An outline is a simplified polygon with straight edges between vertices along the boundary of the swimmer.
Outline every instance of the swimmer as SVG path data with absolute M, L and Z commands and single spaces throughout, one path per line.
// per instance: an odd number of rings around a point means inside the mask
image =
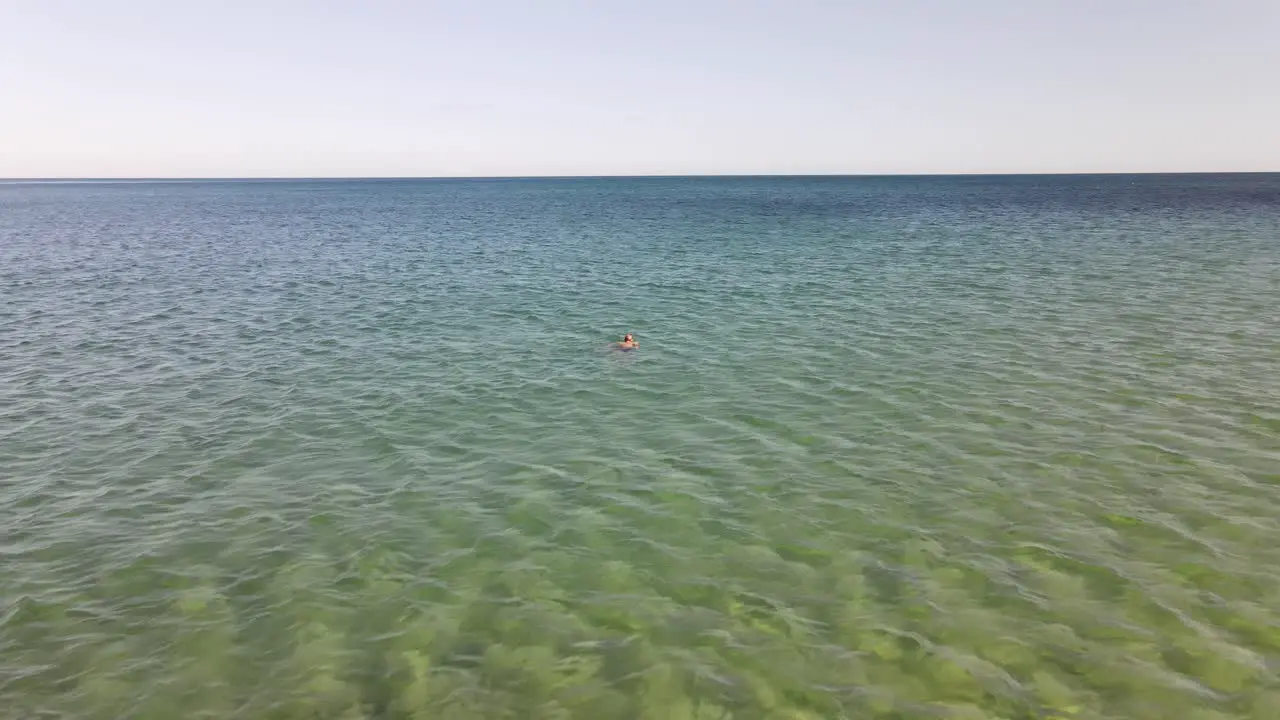
M 621 342 L 617 344 L 617 347 L 622 350 L 632 350 L 638 348 L 639 344 L 633 338 L 632 334 L 627 333 Z

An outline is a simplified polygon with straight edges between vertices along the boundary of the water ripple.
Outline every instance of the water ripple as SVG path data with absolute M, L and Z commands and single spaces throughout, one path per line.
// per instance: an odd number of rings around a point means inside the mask
M 507 181 L 40 186 L 0 188 L 0 717 L 435 718 L 1273 718 L 1280 703 L 1280 317 L 1280 211 L 1274 176 L 1178 178 Z M 606 345 L 624 330 L 638 333 L 641 351 L 615 354 Z

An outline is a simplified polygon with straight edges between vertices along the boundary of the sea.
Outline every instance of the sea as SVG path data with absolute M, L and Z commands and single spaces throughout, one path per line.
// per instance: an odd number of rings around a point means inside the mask
M 1274 720 L 1280 717 L 1280 174 L 904 177 L 710 177 L 0 183 L 0 718 L 712 720 Z M 631 353 L 613 347 L 627 332 L 640 343 Z

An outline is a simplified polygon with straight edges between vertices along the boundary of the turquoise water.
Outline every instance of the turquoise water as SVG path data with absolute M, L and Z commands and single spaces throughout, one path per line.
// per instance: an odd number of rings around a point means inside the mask
M 0 184 L 0 718 L 967 718 L 1276 719 L 1280 701 L 1280 175 L 1230 176 L 706 179 Z M 610 352 L 622 332 L 636 333 L 639 352 Z

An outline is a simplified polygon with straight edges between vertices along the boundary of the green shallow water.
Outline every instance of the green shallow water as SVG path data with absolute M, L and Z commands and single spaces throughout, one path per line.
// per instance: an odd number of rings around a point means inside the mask
M 1278 176 L 1142 177 L 155 183 L 151 184 L 0 185 L 0 718 L 1002 718 L 1275 719 L 1280 711 L 1280 185 Z M 614 354 L 606 345 L 631 330 L 642 349 Z

